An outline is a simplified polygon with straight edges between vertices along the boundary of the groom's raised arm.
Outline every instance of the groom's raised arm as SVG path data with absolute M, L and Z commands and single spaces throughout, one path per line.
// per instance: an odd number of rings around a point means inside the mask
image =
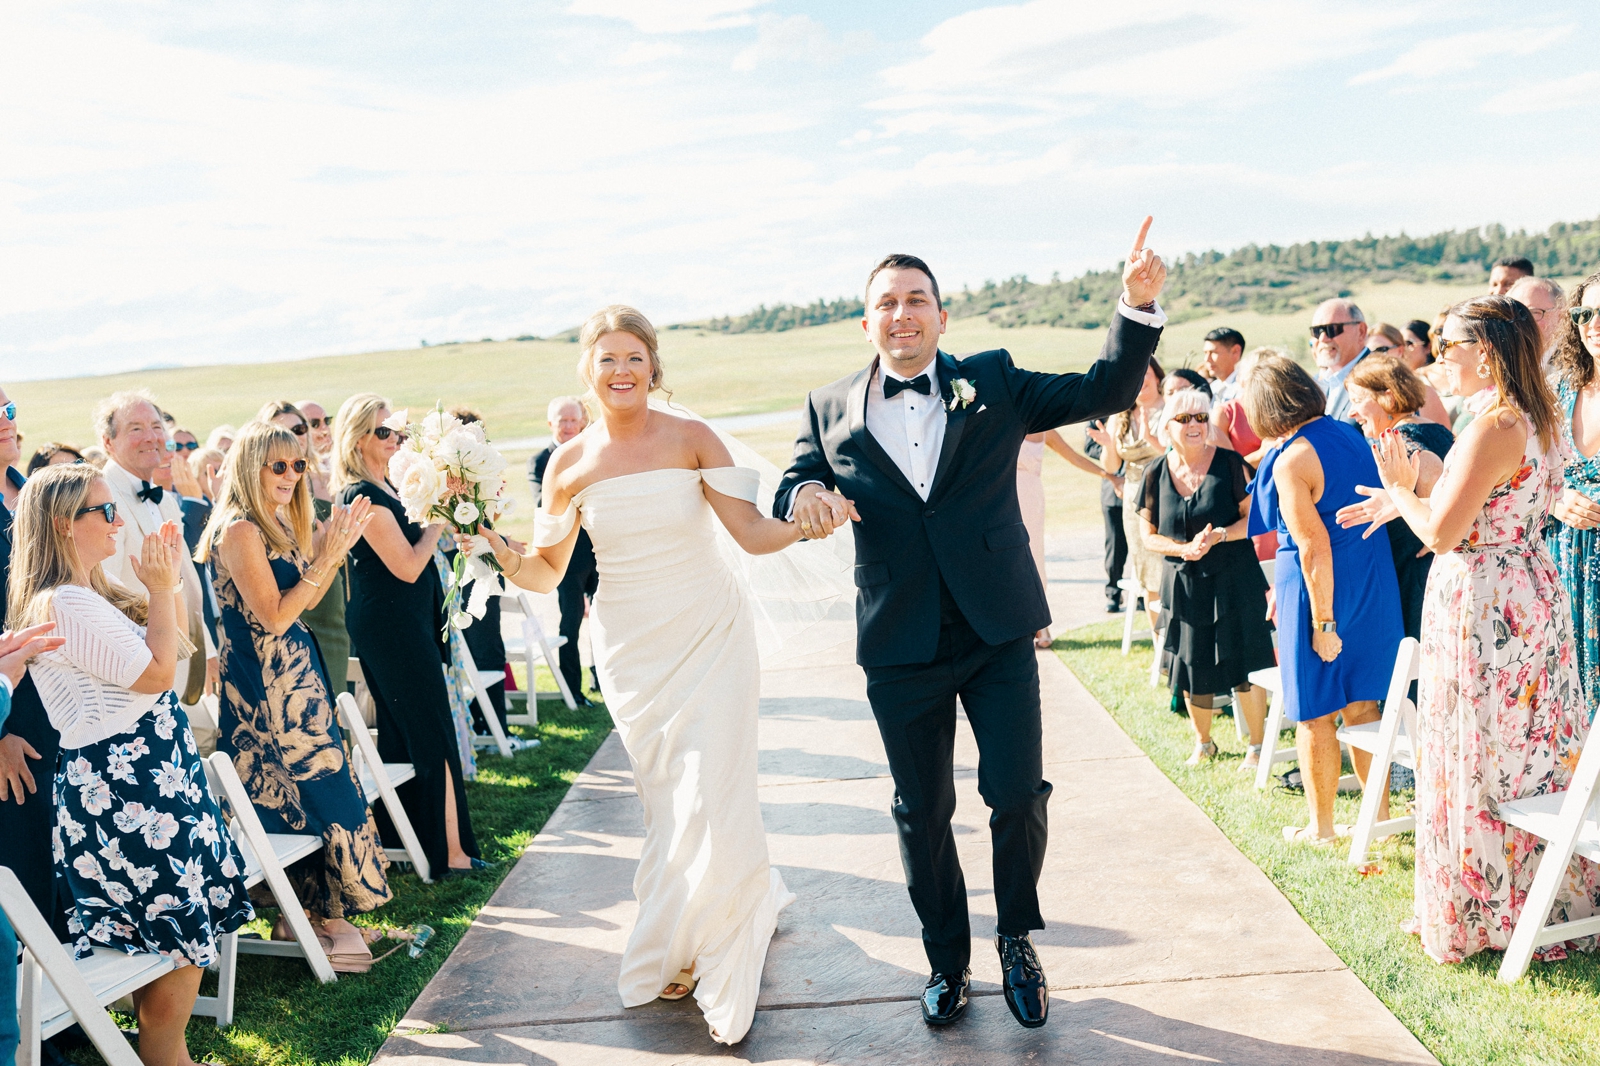
M 774 498 L 773 517 L 786 520 L 790 517 L 795 492 L 807 482 L 818 483 L 832 491 L 835 487 L 834 476 L 822 446 L 818 417 L 812 396 L 808 394 L 802 427 L 796 439 L 793 461 L 784 474 Z

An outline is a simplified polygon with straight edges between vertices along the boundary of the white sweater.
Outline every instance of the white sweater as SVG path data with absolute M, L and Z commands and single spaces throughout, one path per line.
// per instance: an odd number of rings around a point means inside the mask
M 89 587 L 67 584 L 52 592 L 52 614 L 57 626 L 53 635 L 65 638 L 64 646 L 36 658 L 29 668 L 52 726 L 61 734 L 61 749 L 84 747 L 132 729 L 163 695 L 135 693 L 128 688 L 147 668 L 154 656 L 145 643 L 145 631 Z

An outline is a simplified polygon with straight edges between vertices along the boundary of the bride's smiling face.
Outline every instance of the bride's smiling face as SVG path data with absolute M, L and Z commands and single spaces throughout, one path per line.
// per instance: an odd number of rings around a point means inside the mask
M 613 331 L 601 335 L 595 343 L 591 358 L 595 392 L 601 404 L 607 408 L 625 410 L 647 404 L 653 376 L 650 352 L 642 340 L 626 331 Z

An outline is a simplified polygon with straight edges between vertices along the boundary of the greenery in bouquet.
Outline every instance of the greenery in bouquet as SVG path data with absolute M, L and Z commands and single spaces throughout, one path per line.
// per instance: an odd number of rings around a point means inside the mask
M 410 422 L 407 409 L 396 412 L 383 424 L 405 438 L 389 462 L 388 473 L 410 521 L 425 525 L 441 521 L 458 534 L 478 535 L 482 523 L 492 524 L 509 509 L 511 501 L 504 496 L 505 459 L 487 440 L 480 423 L 465 423 L 445 411 L 440 404 L 419 422 Z M 494 555 L 459 552 L 454 560 L 444 606 L 448 625 L 461 629 L 482 617 L 489 596 L 501 590 Z M 465 587 L 477 583 L 465 608 L 461 606 Z

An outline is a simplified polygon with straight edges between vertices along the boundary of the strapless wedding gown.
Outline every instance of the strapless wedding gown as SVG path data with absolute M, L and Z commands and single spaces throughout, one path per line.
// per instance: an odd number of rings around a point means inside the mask
M 650 1003 L 684 969 L 698 980 L 694 995 L 717 1041 L 734 1045 L 746 1035 L 753 1018 L 764 961 L 779 911 L 795 899 L 770 864 L 756 787 L 759 665 L 753 616 L 745 593 L 719 548 L 715 516 L 702 492 L 702 481 L 718 492 L 755 502 L 759 475 L 746 467 L 701 470 L 663 469 L 605 479 L 582 490 L 561 518 L 540 515 L 538 544 L 558 542 L 578 516 L 593 542 L 599 585 L 591 615 L 593 656 L 603 696 L 630 758 L 644 812 L 645 840 L 634 884 L 640 912 L 623 955 L 618 987 L 625 1008 Z

